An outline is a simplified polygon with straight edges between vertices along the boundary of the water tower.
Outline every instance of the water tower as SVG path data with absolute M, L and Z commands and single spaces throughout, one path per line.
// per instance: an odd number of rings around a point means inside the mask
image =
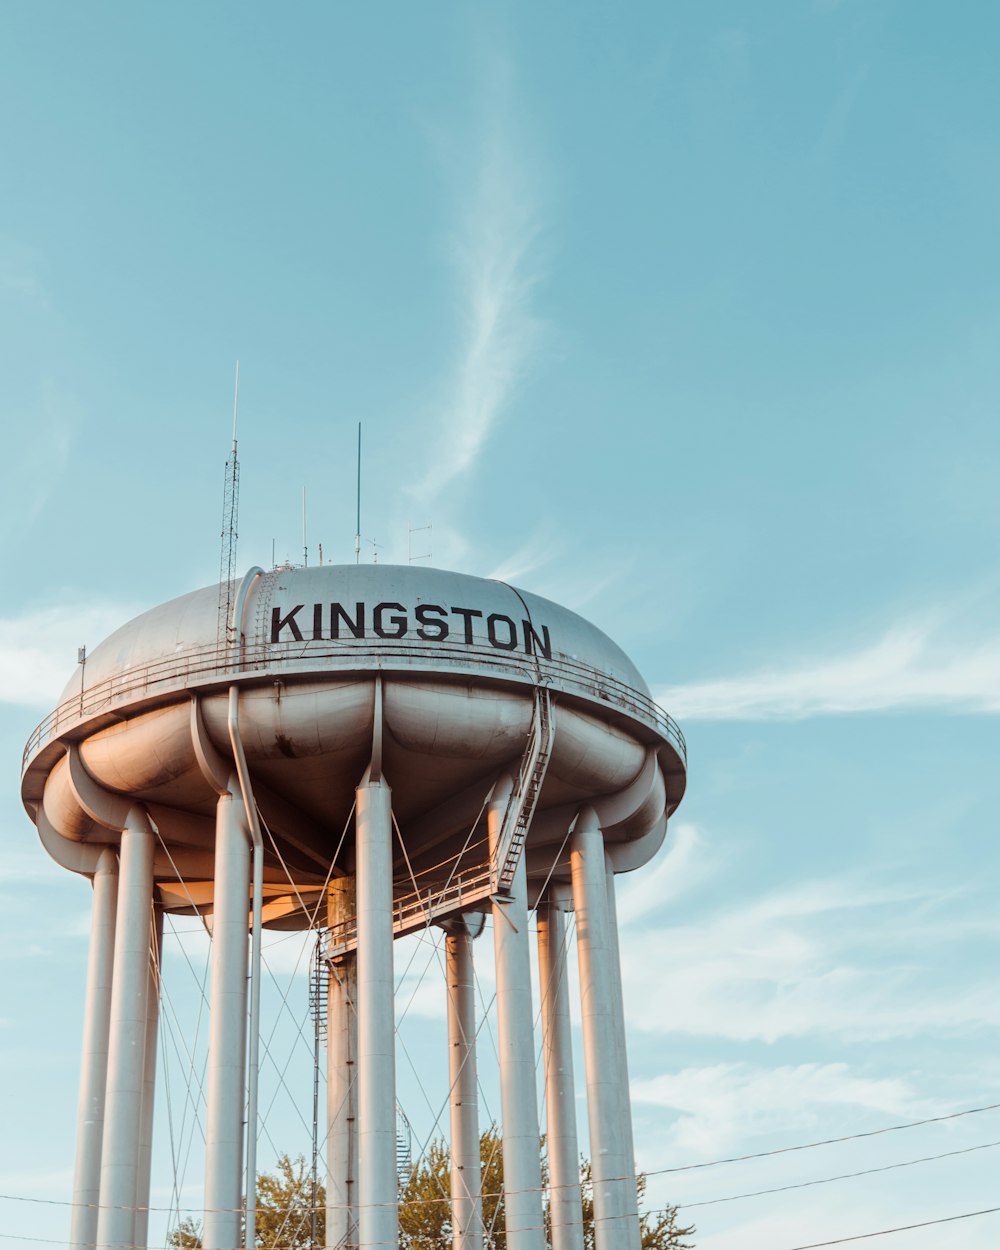
M 555 1250 L 583 1250 L 564 915 L 575 911 L 596 1237 L 599 1250 L 638 1250 L 639 1237 L 614 891 L 614 875 L 643 867 L 658 850 L 686 785 L 685 741 L 620 649 L 579 615 L 507 584 L 428 568 L 354 565 L 250 570 L 241 582 L 197 590 L 143 614 L 104 640 L 26 745 L 22 797 L 53 860 L 93 881 L 93 915 L 84 1031 L 71 1246 L 119 1250 L 146 1245 L 163 913 L 203 914 L 212 931 L 203 1240 L 208 1250 L 236 1250 L 254 1218 L 260 927 L 321 930 L 327 976 L 327 1246 L 388 1250 L 398 1245 L 393 945 L 395 937 L 435 924 L 446 932 L 453 1226 L 456 1250 L 482 1248 L 472 942 L 491 913 L 496 981 L 507 1245 L 513 1250 L 544 1248 L 528 914 L 536 909 L 552 1233 Z

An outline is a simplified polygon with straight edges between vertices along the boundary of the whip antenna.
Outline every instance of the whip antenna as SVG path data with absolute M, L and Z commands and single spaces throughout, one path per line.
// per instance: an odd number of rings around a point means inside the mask
M 234 394 L 232 440 L 230 455 L 225 465 L 221 543 L 217 641 L 220 648 L 233 642 L 231 616 L 236 570 L 236 560 L 238 533 L 239 473 L 237 434 L 239 377 L 239 360 L 236 364 Z
M 361 509 L 360 503 L 361 497 L 361 421 L 358 425 L 357 454 L 356 513 L 355 555 L 356 564 L 360 563 L 361 539 L 361 527 L 360 523 Z

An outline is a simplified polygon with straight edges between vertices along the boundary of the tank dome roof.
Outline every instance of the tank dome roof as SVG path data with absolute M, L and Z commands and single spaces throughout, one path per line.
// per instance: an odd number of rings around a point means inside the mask
M 382 644 L 391 658 L 391 643 L 412 650 L 428 643 L 476 649 L 485 661 L 513 656 L 570 661 L 648 696 L 649 690 L 635 666 L 610 638 L 579 615 L 547 599 L 501 582 L 433 568 L 382 564 L 279 568 L 259 576 L 249 589 L 242 625 L 248 649 L 269 649 L 286 659 L 308 660 L 309 654 L 333 643 L 345 649 L 366 639 Z M 183 595 L 141 614 L 112 633 L 87 656 L 87 686 L 98 685 L 130 670 L 219 645 L 219 585 L 213 585 Z M 79 678 L 75 676 L 67 683 L 61 702 L 79 693 Z

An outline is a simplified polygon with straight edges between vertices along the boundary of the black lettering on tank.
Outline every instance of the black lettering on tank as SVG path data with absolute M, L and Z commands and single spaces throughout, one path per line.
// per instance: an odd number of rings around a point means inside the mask
M 305 606 L 299 603 L 283 617 L 280 614 L 281 610 L 278 606 L 272 609 L 271 628 L 271 643 L 279 643 L 281 630 L 287 626 L 290 630 L 294 641 L 303 641 L 303 635 L 295 619 L 295 615 Z
M 313 629 L 312 636 L 313 640 L 322 640 L 323 636 L 323 607 L 322 603 L 315 603 L 313 606 Z
M 330 603 L 330 639 L 339 639 L 341 621 L 355 638 L 365 638 L 365 606 L 362 602 L 355 605 L 355 615 L 353 619 L 341 603 Z
M 436 641 L 443 641 L 449 636 L 449 627 L 446 621 L 437 619 L 428 615 L 432 613 L 442 617 L 446 615 L 446 609 L 442 606 L 431 604 L 419 604 L 415 609 L 415 616 L 421 627 L 415 631 L 417 636 L 423 640 Z
M 523 619 L 522 623 L 523 629 L 524 649 L 527 654 L 534 654 L 536 646 L 544 658 L 552 659 L 551 641 L 548 627 L 543 625 L 541 637 L 536 631 L 531 621 Z
M 473 644 L 473 637 L 472 618 L 476 617 L 480 618 L 484 615 L 481 611 L 456 607 L 451 608 L 452 614 L 461 616 L 464 620 L 464 639 L 467 645 Z
M 394 628 L 394 632 L 389 632 L 383 624 L 384 613 L 392 608 L 398 613 L 405 613 L 403 605 L 397 602 L 384 602 L 376 605 L 373 611 L 373 624 L 374 632 L 381 638 L 402 638 L 407 632 L 408 621 L 406 615 L 394 615 L 389 617 L 389 621 Z
M 496 648 L 511 651 L 517 648 L 518 644 L 517 628 L 515 622 L 506 615 L 494 613 L 487 618 L 487 628 L 490 644 Z M 502 629 L 498 634 L 497 624 L 502 625 Z

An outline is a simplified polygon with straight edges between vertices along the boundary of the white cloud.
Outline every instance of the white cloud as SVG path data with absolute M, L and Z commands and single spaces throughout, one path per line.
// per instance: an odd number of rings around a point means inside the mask
M 785 1134 L 811 1125 L 829 1123 L 831 1109 L 860 1108 L 877 1112 L 890 1119 L 922 1114 L 926 1106 L 918 1103 L 908 1082 L 896 1077 L 872 1078 L 855 1075 L 846 1063 L 807 1063 L 766 1068 L 744 1063 L 728 1063 L 692 1068 L 631 1083 L 633 1102 L 674 1110 L 679 1114 L 670 1131 L 669 1148 L 679 1156 L 696 1160 L 726 1152 L 732 1145 L 779 1130 Z
M 773 667 L 742 676 L 661 688 L 656 699 L 679 720 L 753 720 L 798 719 L 822 715 L 934 708 L 952 712 L 994 713 L 1000 710 L 1000 638 L 970 644 L 940 636 L 940 632 L 925 624 L 911 623 L 893 628 L 876 643 L 837 655 L 799 660 L 785 667 Z
M 558 539 L 543 532 L 538 532 L 515 551 L 510 553 L 504 560 L 485 576 L 489 578 L 509 583 L 517 582 L 550 563 L 557 556 L 559 549 Z
M 624 875 L 617 879 L 617 909 L 621 925 L 632 923 L 687 892 L 711 871 L 703 844 L 694 825 L 686 823 L 671 824 L 668 833 L 668 850 L 640 872 Z
M 122 604 L 89 602 L 67 603 L 0 620 L 0 702 L 24 706 L 53 707 L 64 687 L 73 676 L 79 645 L 95 645 L 135 612 Z
M 496 59 L 487 71 L 487 124 L 478 144 L 479 163 L 451 251 L 459 279 L 464 322 L 462 349 L 447 387 L 442 435 L 430 470 L 416 491 L 425 497 L 436 496 L 444 486 L 475 463 L 525 373 L 543 328 L 531 305 L 534 292 L 542 275 L 538 252 L 541 217 L 523 138 L 514 122 L 509 71 Z
M 955 963 L 948 939 L 953 918 L 963 939 L 968 933 L 961 914 L 968 900 L 939 917 L 928 913 L 925 896 L 903 888 L 877 891 L 848 878 L 800 885 L 745 905 L 735 904 L 688 924 L 658 927 L 629 924 L 622 937 L 623 973 L 630 1027 L 656 1036 L 680 1033 L 746 1042 L 810 1036 L 873 1040 L 907 1037 L 922 1032 L 959 1032 L 1000 1025 L 1000 1005 L 988 984 L 976 977 L 987 956 L 981 948 L 975 964 Z

